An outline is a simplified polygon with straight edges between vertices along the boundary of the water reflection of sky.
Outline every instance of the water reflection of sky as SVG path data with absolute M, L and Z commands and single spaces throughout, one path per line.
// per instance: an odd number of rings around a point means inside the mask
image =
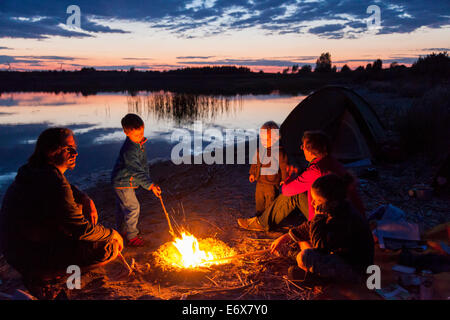
M 171 149 L 171 134 L 175 128 L 184 128 L 193 133 L 195 121 L 200 120 L 203 129 L 214 128 L 223 129 L 256 129 L 268 119 L 281 123 L 295 106 L 302 100 L 304 96 L 251 95 L 228 97 L 202 97 L 202 108 L 180 109 L 176 106 L 172 108 L 150 105 L 158 93 L 140 93 L 134 96 L 123 93 L 105 93 L 89 96 L 72 93 L 63 94 L 41 93 L 11 93 L 0 95 L 0 197 L 13 179 L 18 168 L 25 163 L 32 152 L 38 135 L 45 129 L 52 126 L 62 126 L 70 128 L 75 132 L 79 153 L 76 170 L 67 174 L 75 180 L 79 178 L 96 179 L 96 174 L 100 172 L 104 173 L 112 168 L 124 138 L 120 123 L 121 118 L 128 112 L 139 113 L 145 122 L 145 134 L 149 141 L 147 145 L 149 159 L 162 158 L 169 158 Z

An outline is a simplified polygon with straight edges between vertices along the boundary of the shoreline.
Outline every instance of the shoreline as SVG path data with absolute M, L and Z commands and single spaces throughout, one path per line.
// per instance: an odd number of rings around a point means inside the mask
M 18 91 L 29 92 L 37 91 L 52 92 L 79 92 L 85 95 L 95 94 L 103 91 L 114 92 L 156 91 L 163 90 L 188 93 L 209 94 L 223 94 L 227 95 L 242 94 L 268 94 L 276 90 L 286 93 L 303 93 L 327 84 L 336 83 L 347 83 L 353 77 L 347 74 L 335 73 L 284 74 L 272 73 L 223 73 L 182 73 L 170 72 L 162 73 L 158 72 L 96 71 L 89 70 L 85 71 L 52 71 L 32 72 L 0 71 L 0 86 L 3 93 Z

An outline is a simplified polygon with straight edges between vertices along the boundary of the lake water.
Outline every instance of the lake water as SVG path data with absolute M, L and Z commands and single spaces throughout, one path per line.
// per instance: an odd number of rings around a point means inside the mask
M 86 185 L 101 177 L 106 178 L 112 168 L 125 137 L 119 120 L 126 114 L 130 112 L 139 114 L 145 122 L 145 136 L 150 140 L 146 144 L 149 160 L 170 158 L 171 148 L 176 143 L 171 141 L 172 132 L 177 128 L 186 129 L 192 132 L 201 124 L 203 130 L 210 128 L 216 128 L 223 131 L 227 129 L 251 129 L 256 130 L 266 121 L 273 120 L 281 124 L 288 114 L 305 96 L 286 96 L 277 94 L 263 95 L 210 96 L 164 92 L 140 92 L 134 95 L 123 93 L 100 93 L 96 95 L 85 96 L 74 93 L 57 94 L 49 93 L 9 93 L 0 95 L 0 198 L 14 178 L 19 167 L 25 163 L 33 151 L 37 137 L 44 129 L 54 126 L 68 127 L 74 131 L 79 153 L 76 169 L 66 174 L 71 182 Z

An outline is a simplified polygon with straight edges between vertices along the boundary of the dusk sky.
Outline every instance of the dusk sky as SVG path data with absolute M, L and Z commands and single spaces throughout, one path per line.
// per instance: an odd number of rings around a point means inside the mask
M 76 70 L 85 67 L 93 67 L 100 70 L 135 68 L 139 70 L 160 70 L 209 65 L 224 65 L 247 66 L 254 70 L 279 71 L 288 66 L 310 64 L 314 66 L 317 58 L 322 52 L 330 52 L 333 63 L 340 67 L 346 63 L 353 68 L 381 58 L 386 68 L 392 62 L 409 65 L 419 57 L 430 53 L 450 50 L 450 0 L 430 1 L 419 0 L 399 1 L 374 0 L 370 1 L 290 0 L 286 1 L 230 0 L 192 0 L 188 1 L 160 0 L 139 1 L 135 0 L 106 1 L 78 0 L 0 0 L 0 69 L 23 70 Z M 378 30 L 368 29 L 373 13 L 367 13 L 367 9 L 371 4 L 380 7 L 381 22 Z M 67 20 L 72 14 L 66 11 L 71 4 L 80 7 L 80 29 L 66 24 Z

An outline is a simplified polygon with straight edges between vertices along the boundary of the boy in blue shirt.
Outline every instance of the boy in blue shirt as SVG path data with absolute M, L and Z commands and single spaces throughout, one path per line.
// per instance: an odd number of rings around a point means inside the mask
M 146 152 L 144 144 L 148 141 L 144 136 L 144 122 L 138 115 L 129 113 L 121 121 L 124 133 L 127 137 L 120 151 L 120 153 L 112 172 L 111 180 L 115 191 L 118 205 L 116 216 L 117 230 L 125 237 L 128 246 L 144 246 L 144 240 L 138 235 L 139 233 L 137 226 L 140 210 L 140 205 L 134 191 L 140 186 L 147 190 L 152 191 L 158 199 L 161 194 L 161 189 L 151 181 L 149 174 L 149 170 Z

